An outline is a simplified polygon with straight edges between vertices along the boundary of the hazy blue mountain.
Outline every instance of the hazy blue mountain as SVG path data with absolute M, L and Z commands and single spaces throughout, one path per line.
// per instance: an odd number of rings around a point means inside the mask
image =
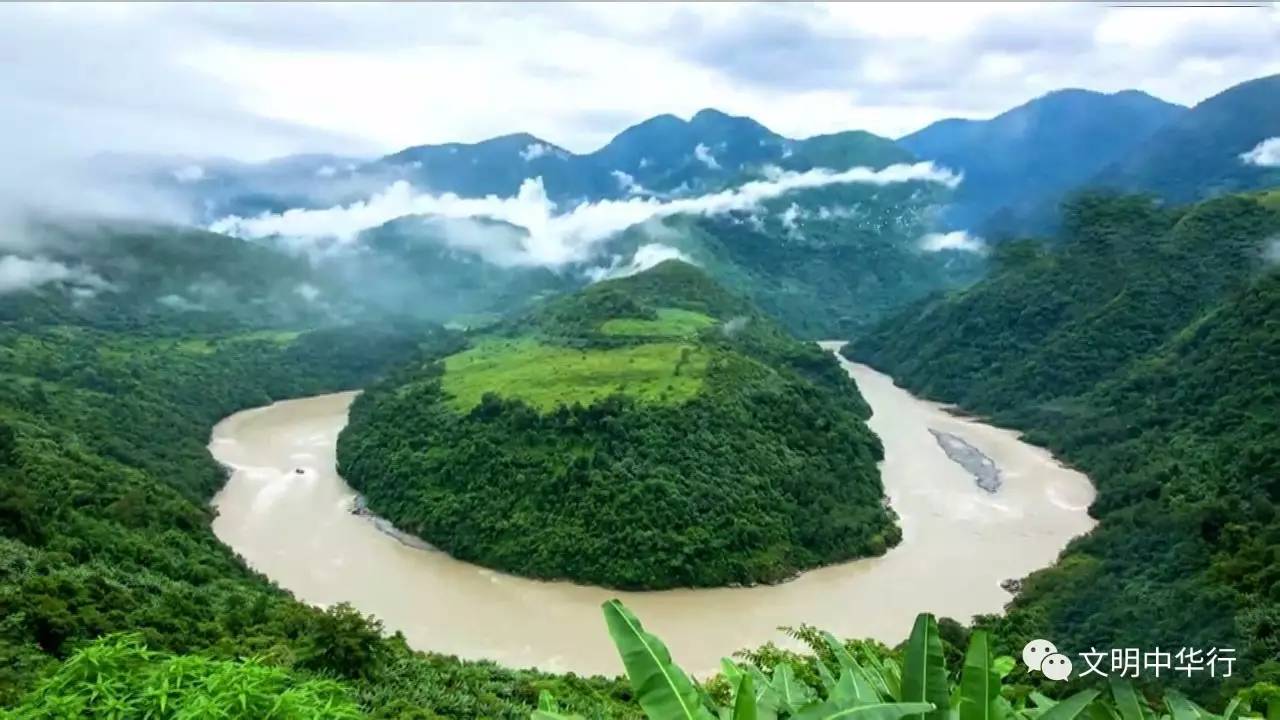
M 1265 167 L 1247 162 L 1241 157 L 1267 139 L 1280 137 L 1280 74 L 1242 83 L 1204 101 L 1182 114 L 1095 177 L 1096 184 L 1155 193 L 1170 201 L 1183 202 L 1225 193 L 1280 185 L 1280 166 Z
M 854 165 L 880 166 L 913 160 L 911 155 L 886 138 L 859 131 L 796 140 L 783 137 L 751 119 L 704 108 L 686 121 L 673 115 L 659 115 L 632 126 L 595 151 L 579 155 L 531 134 L 518 133 L 476 142 L 413 146 L 371 161 L 332 155 L 295 155 L 253 165 L 218 159 L 113 156 L 100 159 L 97 166 L 110 177 L 149 181 L 189 208 L 192 217 L 200 223 L 228 215 L 249 216 L 296 207 L 312 208 L 357 202 L 401 179 L 422 190 L 471 197 L 516 195 L 526 179 L 541 178 L 547 197 L 565 209 L 582 202 L 642 195 L 670 196 L 714 191 L 759 176 L 766 165 L 798 170 L 822 167 L 843 170 Z
M 605 241 L 596 256 L 553 269 L 532 266 L 521 245 L 529 239 L 526 229 L 489 220 L 406 216 L 365 232 L 350 245 L 337 241 L 306 246 L 316 269 L 375 309 L 443 320 L 481 316 L 508 310 L 541 295 L 578 286 L 602 277 L 636 271 L 677 251 L 705 266 L 718 281 L 730 284 L 800 334 L 818 338 L 855 331 L 888 310 L 938 288 L 969 282 L 981 274 L 982 254 L 957 250 L 925 251 L 919 241 L 935 227 L 938 209 L 946 205 L 950 189 L 922 182 L 882 186 L 847 184 L 793 191 L 735 215 L 659 219 Z M 415 146 L 366 163 L 328 156 L 295 156 L 255 166 L 178 159 L 152 170 L 198 205 L 203 219 L 356 202 L 401 180 L 423 191 L 471 196 L 515 197 L 526 183 L 538 178 L 546 195 L 562 213 L 583 202 L 640 197 L 662 199 L 712 193 L 766 177 L 773 168 L 801 171 L 916 162 L 912 153 L 888 139 L 857 130 L 797 140 L 784 137 L 753 120 L 707 109 L 686 120 L 665 114 L 629 127 L 596 151 L 579 155 L 530 134 L 513 134 L 479 142 Z
M 609 175 L 566 150 L 527 133 L 519 133 L 490 139 L 476 143 L 453 143 L 410 147 L 369 164 L 369 170 L 383 170 L 422 189 L 437 192 L 452 192 L 469 198 L 488 195 L 514 196 L 527 178 L 541 177 L 550 197 L 558 201 L 580 198 L 594 198 L 610 194 L 617 184 Z
M 946 222 L 955 228 L 978 229 L 992 214 L 1001 211 L 1015 215 L 1033 213 L 1047 202 L 1053 208 L 1062 194 L 1093 178 L 1098 172 L 1138 146 L 1160 128 L 1185 112 L 1185 108 L 1134 90 L 1107 94 L 1069 88 L 1051 93 L 987 120 L 945 119 L 898 140 L 899 144 L 923 159 L 933 160 L 965 172 L 965 181 L 955 194 L 955 204 L 947 211 Z
M 749 118 L 733 116 L 711 109 L 703 109 L 686 121 L 672 115 L 660 115 L 626 129 L 603 147 L 587 156 L 591 164 L 611 173 L 622 172 L 632 177 L 640 187 L 661 192 L 707 189 L 725 184 L 745 171 L 767 164 L 777 164 L 787 156 L 792 142 Z

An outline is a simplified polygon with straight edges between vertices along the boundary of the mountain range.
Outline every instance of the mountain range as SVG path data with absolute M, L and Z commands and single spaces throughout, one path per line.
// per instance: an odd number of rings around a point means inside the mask
M 686 119 L 661 114 L 626 129 L 593 153 L 577 154 L 530 134 L 513 134 L 480 142 L 414 146 L 373 160 L 333 155 L 300 155 L 257 164 L 187 158 L 100 158 L 100 168 L 110 176 L 149 181 L 180 200 L 197 220 L 295 260 L 278 258 L 257 267 L 303 263 L 308 267 L 271 273 L 283 282 L 269 294 L 287 317 L 303 317 L 315 307 L 297 307 L 299 285 L 324 289 L 328 309 L 346 317 L 368 311 L 472 322 L 520 307 L 535 298 L 645 268 L 671 256 L 692 260 L 805 338 L 849 335 L 930 292 L 965 286 L 986 274 L 991 245 L 1011 236 L 1051 233 L 1060 223 L 1059 202 L 1086 188 L 1149 192 L 1175 202 L 1280 183 L 1276 160 L 1262 150 L 1267 139 L 1280 136 L 1280 75 L 1240 84 L 1189 109 L 1134 91 L 1106 94 L 1077 90 L 1056 91 L 987 120 L 944 120 L 895 141 L 858 130 L 802 139 L 787 138 L 751 119 L 706 109 Z M 207 305 L 197 278 L 187 291 L 155 291 L 149 299 L 174 311 Z M 88 289 L 61 280 L 63 314 L 94 306 Z M 318 212 L 308 232 L 335 236 L 294 238 L 292 222 L 309 210 Z M 148 264 L 146 243 L 127 248 L 134 267 Z M 92 258 L 70 257 L 52 253 L 92 274 Z M 103 299 L 130 283 L 112 281 L 93 296 Z M 916 164 L 926 159 L 964 178 L 956 184 L 945 171 Z M 831 179 L 856 167 L 867 168 L 858 179 Z M 14 262 L 35 262 L 51 252 L 28 253 Z M 19 314 L 36 312 L 29 297 Z M 477 207 L 460 213 L 460 198 Z M 898 177 L 874 175 L 891 167 Z M 239 254 L 243 242 L 224 249 Z

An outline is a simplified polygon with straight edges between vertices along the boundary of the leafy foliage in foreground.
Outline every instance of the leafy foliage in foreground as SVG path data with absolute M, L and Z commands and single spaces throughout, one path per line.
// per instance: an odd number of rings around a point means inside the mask
M 1027 430 L 1029 437 L 1090 474 L 1100 493 L 1091 511 L 1101 522 L 1091 534 L 1073 543 L 1054 567 L 1031 575 L 1002 625 L 1014 643 L 1045 635 L 1069 647 L 1235 647 L 1241 656 L 1238 676 L 1220 685 L 1203 682 L 1193 689 L 1205 697 L 1230 692 L 1246 678 L 1280 681 L 1280 521 L 1280 272 L 1268 258 L 1280 228 L 1280 214 L 1267 195 L 1224 197 L 1187 208 L 1166 209 L 1136 197 L 1087 197 L 1069 209 L 1065 246 L 1053 253 L 1010 247 L 1002 271 L 965 292 L 920 304 L 855 341 L 847 352 L 894 375 L 903 386 Z
M 165 654 L 148 651 L 136 636 L 105 637 L 76 652 L 15 711 L 14 716 L 34 720 L 40 718 L 146 718 L 158 720 L 180 720 L 186 718 L 226 718 L 230 720 L 309 720 L 322 717 L 334 720 L 363 717 L 353 699 L 350 688 L 332 680 L 308 679 L 252 659 L 238 662 L 213 660 L 198 656 Z
M 0 707 L 18 702 L 60 664 L 106 633 L 132 632 L 158 655 L 146 663 L 198 664 L 227 679 L 273 676 L 278 699 L 315 673 L 345 679 L 344 695 L 378 718 L 511 718 L 525 716 L 543 689 L 553 690 L 576 710 L 599 717 L 629 717 L 628 692 L 615 682 L 516 670 L 410 651 L 401 638 L 384 638 L 380 626 L 345 606 L 323 612 L 299 603 L 244 566 L 210 531 L 208 500 L 226 478 L 206 450 L 211 425 L 231 412 L 284 398 L 358 387 L 384 371 L 436 346 L 443 352 L 459 347 L 457 336 L 429 326 L 204 334 L 113 332 L 73 325 L 43 325 L 31 321 L 0 326 Z M 27 710 L 63 707 L 82 691 L 69 686 L 58 698 L 28 700 Z M 131 693 L 160 669 L 138 667 L 137 673 L 114 676 Z M 240 672 L 225 660 L 257 656 L 259 668 Z
M 807 568 L 884 551 L 900 539 L 875 467 L 883 451 L 866 426 L 867 407 L 836 362 L 814 345 L 798 343 L 690 265 L 672 261 L 627 279 L 600 283 L 579 294 L 554 300 L 504 329 L 508 336 L 481 340 L 475 348 L 437 363 L 418 363 L 370 388 L 354 404 L 338 448 L 342 474 L 368 499 L 369 507 L 401 528 L 462 559 L 524 575 L 630 588 L 656 588 L 778 582 Z M 654 333 L 652 323 L 693 313 L 717 320 L 691 337 L 682 321 L 677 341 Z M 637 335 L 619 334 L 618 327 L 642 329 Z
M 789 653 L 765 663 L 722 660 L 722 674 L 705 685 L 697 685 L 672 659 L 667 647 L 617 599 L 604 603 L 604 616 L 639 703 L 650 720 L 770 720 L 781 718 L 816 720 L 1074 720 L 1079 717 L 1114 720 L 1232 720 L 1256 709 L 1273 718 L 1280 710 L 1280 690 L 1262 685 L 1242 693 L 1230 702 L 1221 715 L 1213 714 L 1174 691 L 1168 691 L 1155 707 L 1124 678 L 1110 677 L 1105 691 L 1087 687 L 1078 679 L 1069 683 L 1070 694 L 1058 701 L 1032 689 L 1007 682 L 1017 662 L 1011 657 L 994 655 L 995 642 L 985 629 L 971 632 L 958 671 L 949 670 L 946 655 L 957 651 L 943 638 L 945 626 L 928 614 L 918 615 L 906 644 L 895 654 L 864 643 L 843 643 L 828 633 L 806 629 L 803 636 L 813 654 L 805 656 Z M 532 720 L 571 720 L 580 716 L 560 714 L 554 696 L 544 693 Z

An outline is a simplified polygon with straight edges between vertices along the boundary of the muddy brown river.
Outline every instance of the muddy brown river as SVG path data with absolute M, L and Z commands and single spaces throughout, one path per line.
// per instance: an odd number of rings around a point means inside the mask
M 875 413 L 869 424 L 884 443 L 883 480 L 890 503 L 900 516 L 904 541 L 885 555 L 818 569 L 776 586 L 635 593 L 518 578 L 458 561 L 441 552 L 410 546 L 379 528 L 374 519 L 350 513 L 356 495 L 335 472 L 335 442 L 354 394 L 343 393 L 282 402 L 229 416 L 215 427 L 209 448 L 233 473 L 216 498 L 215 534 L 254 567 L 307 603 L 325 606 L 345 601 L 381 619 L 389 630 L 400 630 L 415 648 L 545 670 L 614 674 L 621 670 L 598 607 L 606 598 L 621 597 L 669 645 L 677 661 L 698 674 L 714 671 L 720 658 L 744 647 L 788 640 L 776 627 L 808 623 L 847 637 L 873 637 L 895 644 L 907 635 L 916 612 L 927 611 L 959 619 L 1000 610 L 1011 597 L 999 584 L 1050 564 L 1068 541 L 1093 526 L 1085 511 L 1095 493 L 1086 476 L 1060 465 L 1047 451 L 1021 442 L 1016 433 L 956 416 L 895 386 L 890 378 L 863 366 L 845 363 Z M 930 430 L 952 434 L 992 460 L 1001 472 L 1002 485 L 994 494 L 978 488 L 974 476 L 946 455 Z

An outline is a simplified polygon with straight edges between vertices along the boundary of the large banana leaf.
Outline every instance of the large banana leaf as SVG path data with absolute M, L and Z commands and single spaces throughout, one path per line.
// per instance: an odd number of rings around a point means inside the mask
M 619 601 L 615 599 L 603 603 L 603 609 L 610 634 L 618 650 L 638 701 L 650 720 L 715 720 L 703 705 L 696 687 L 684 672 L 672 662 L 669 651 L 659 638 L 645 631 L 637 618 Z
M 821 657 L 814 656 L 814 660 L 818 674 L 825 690 L 830 694 L 834 689 L 837 683 L 837 680 L 826 663 Z
M 1028 696 L 1039 710 L 1045 710 L 1055 705 L 1057 701 L 1050 698 L 1037 691 L 1032 690 Z
M 1077 693 L 1055 704 L 1039 716 L 1037 720 L 1073 720 L 1090 705 L 1093 700 L 1098 696 L 1099 692 L 1095 690 L 1086 690 Z
M 731 685 L 731 686 L 736 687 L 743 674 L 743 672 L 731 658 L 721 658 L 721 667 L 722 673 Z
M 1094 702 L 1087 707 L 1085 713 L 1086 720 L 1124 720 L 1116 709 L 1110 704 L 1101 702 Z
M 1107 678 L 1116 708 L 1122 720 L 1145 720 L 1145 716 L 1142 710 L 1138 696 L 1131 683 L 1127 680 L 1114 675 Z
M 782 708 L 794 714 L 796 712 L 814 699 L 813 691 L 805 684 L 796 680 L 793 669 L 790 664 L 784 662 L 777 665 L 774 670 L 774 674 L 771 685 L 781 701 Z
M 1000 692 L 1000 679 L 991 654 L 988 633 L 982 630 L 973 630 L 964 660 L 959 691 L 958 716 L 960 720 L 999 720 L 999 707 L 996 702 Z
M 864 647 L 864 655 L 881 675 L 890 697 L 901 699 L 902 686 L 902 670 L 896 661 L 892 658 L 878 658 L 869 650 Z
M 876 700 L 888 700 L 897 699 L 895 694 L 891 693 L 883 676 L 879 671 L 867 668 L 857 662 L 840 641 L 828 632 L 823 632 L 822 636 L 842 669 L 842 673 L 849 672 L 860 687 L 868 685 L 874 689 L 877 696 Z
M 1170 690 L 1165 693 L 1165 701 L 1174 720 L 1199 720 L 1199 714 L 1194 706 L 1186 697 L 1175 691 Z
M 736 688 L 734 700 L 733 720 L 758 720 L 757 703 L 751 674 L 743 674 Z
M 898 700 L 905 703 L 930 703 L 935 708 L 930 712 L 922 712 L 910 720 L 945 720 L 950 699 L 947 684 L 947 677 L 941 640 L 935 618 L 931 614 L 923 613 L 918 616 L 907 644 L 902 672 L 901 691 Z
M 846 705 L 853 705 L 874 704 L 882 702 L 875 689 L 865 680 L 860 673 L 850 669 L 845 669 L 842 673 L 840 678 L 833 688 L 830 694 L 831 699 Z
M 934 707 L 926 703 L 878 703 L 848 706 L 834 701 L 813 705 L 794 716 L 795 720 L 900 720 L 906 717 L 930 712 Z

